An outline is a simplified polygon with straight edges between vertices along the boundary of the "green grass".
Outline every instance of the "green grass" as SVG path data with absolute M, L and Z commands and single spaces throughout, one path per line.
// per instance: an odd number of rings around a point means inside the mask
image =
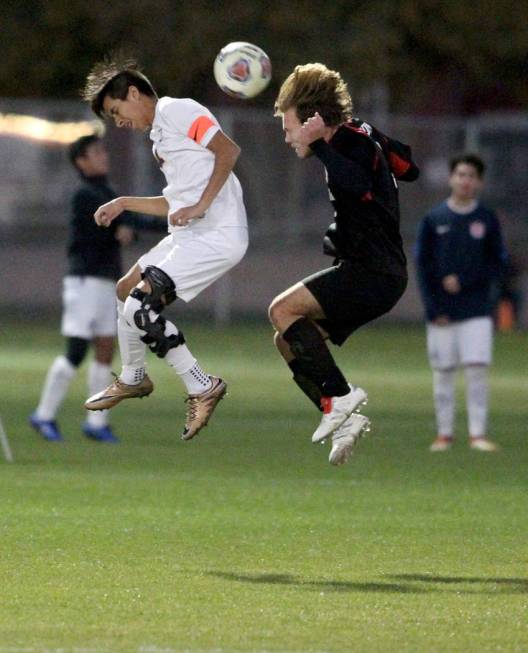
M 59 417 L 68 441 L 62 444 L 43 442 L 25 423 L 36 403 L 45 371 L 63 343 L 52 329 L 21 324 L 4 329 L 0 351 L 0 414 L 8 431 L 17 462 L 0 464 L 0 653 L 60 651 L 64 653 L 285 652 L 468 652 L 528 650 L 527 389 L 528 356 L 525 336 L 514 334 L 498 338 L 492 377 L 491 435 L 503 446 L 496 456 L 467 449 L 464 410 L 459 410 L 458 441 L 450 453 L 431 455 L 427 449 L 434 432 L 429 370 L 425 359 L 423 330 L 416 328 L 368 328 L 360 332 L 336 355 L 351 380 L 367 387 L 373 430 L 347 466 L 333 469 L 327 462 L 328 448 L 309 442 L 319 416 L 291 382 L 272 347 L 269 329 L 259 324 L 218 331 L 191 325 L 185 330 L 191 346 L 208 370 L 224 374 L 230 381 L 230 393 L 207 429 L 189 444 L 179 441 L 184 411 L 182 387 L 162 362 L 152 359 L 150 370 L 157 387 L 152 397 L 115 408 L 112 424 L 123 439 L 119 447 L 86 442 L 79 433 L 84 395 L 84 369 L 75 380 Z

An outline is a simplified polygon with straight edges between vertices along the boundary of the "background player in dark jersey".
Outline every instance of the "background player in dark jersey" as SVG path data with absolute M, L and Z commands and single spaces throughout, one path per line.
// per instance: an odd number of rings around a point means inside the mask
M 72 211 L 69 228 L 68 257 L 68 271 L 64 279 L 63 298 L 62 334 L 66 337 L 66 352 L 54 360 L 48 372 L 37 409 L 30 417 L 30 424 L 46 439 L 52 441 L 63 439 L 55 418 L 77 369 L 85 357 L 91 341 L 94 348 L 94 359 L 88 367 L 88 386 L 91 394 L 105 388 L 111 380 L 111 367 L 116 329 L 116 316 L 115 283 L 122 273 L 120 246 L 131 242 L 134 234 L 125 217 L 113 223 L 109 229 L 99 228 L 92 217 L 99 206 L 117 197 L 107 181 L 109 163 L 107 151 L 101 140 L 94 134 L 75 141 L 69 148 L 69 158 L 83 181 L 72 197 Z M 98 441 L 117 442 L 116 438 L 108 424 L 107 410 L 97 413 L 89 412 L 82 428 L 85 435 Z
M 475 155 L 461 155 L 451 160 L 449 184 L 452 192 L 447 200 L 433 209 L 422 221 L 417 242 L 417 270 L 420 289 L 426 312 L 428 356 L 433 372 L 434 395 L 438 436 L 430 447 L 432 451 L 444 451 L 451 447 L 453 440 L 455 397 L 455 372 L 458 367 L 464 367 L 470 444 L 472 448 L 483 451 L 496 451 L 496 445 L 486 438 L 488 406 L 488 368 L 491 362 L 493 327 L 491 316 L 494 308 L 492 286 L 505 268 L 506 260 L 499 223 L 494 213 L 480 204 L 477 198 L 482 186 L 484 163 Z
M 294 380 L 310 399 L 323 410 L 322 421 L 312 437 L 314 443 L 332 437 L 332 448 L 329 459 L 332 464 L 342 464 L 347 460 L 355 443 L 369 426 L 369 420 L 356 412 L 368 397 L 364 390 L 349 384 L 336 364 L 325 342 L 329 338 L 334 344 L 342 345 L 351 333 L 364 324 L 389 311 L 403 294 L 407 281 L 406 262 L 399 230 L 399 207 L 396 177 L 412 181 L 418 176 L 418 170 L 412 161 L 409 147 L 388 138 L 366 123 L 352 119 L 352 100 L 340 75 L 321 64 L 297 66 L 282 85 L 275 105 L 276 115 L 282 117 L 285 140 L 302 160 L 315 153 L 325 166 L 330 199 L 335 209 L 335 223 L 329 228 L 325 240 L 326 250 L 336 258 L 333 266 L 301 281 L 274 299 L 270 307 L 270 318 L 276 330 L 275 343 L 294 374 Z

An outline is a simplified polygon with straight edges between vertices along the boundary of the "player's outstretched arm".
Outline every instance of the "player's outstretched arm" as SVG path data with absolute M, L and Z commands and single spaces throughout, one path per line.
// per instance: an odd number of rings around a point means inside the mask
M 201 218 L 217 196 L 230 174 L 240 154 L 240 147 L 222 132 L 218 131 L 207 145 L 207 148 L 214 154 L 215 158 L 213 170 L 208 183 L 198 203 L 193 206 L 183 208 L 170 215 L 169 221 L 172 225 L 181 226 L 186 225 L 191 219 Z
M 155 216 L 166 217 L 169 209 L 168 203 L 163 196 L 158 196 L 154 197 L 119 197 L 99 207 L 93 216 L 98 225 L 106 227 L 124 211 L 129 211 L 142 213 Z

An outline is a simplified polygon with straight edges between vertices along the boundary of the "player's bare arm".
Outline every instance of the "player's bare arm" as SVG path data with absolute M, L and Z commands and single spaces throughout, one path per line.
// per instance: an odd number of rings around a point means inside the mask
M 127 211 L 137 212 L 166 218 L 169 208 L 168 204 L 163 196 L 157 196 L 155 197 L 119 197 L 99 207 L 94 216 L 96 223 L 100 226 L 108 227 L 114 219 L 118 217 L 122 212 Z
M 241 151 L 238 145 L 234 142 L 222 132 L 217 132 L 206 147 L 215 155 L 215 161 L 213 171 L 210 179 L 198 203 L 192 206 L 182 208 L 169 216 L 170 225 L 183 226 L 187 224 L 192 220 L 202 218 L 204 214 L 217 196 L 232 171 Z

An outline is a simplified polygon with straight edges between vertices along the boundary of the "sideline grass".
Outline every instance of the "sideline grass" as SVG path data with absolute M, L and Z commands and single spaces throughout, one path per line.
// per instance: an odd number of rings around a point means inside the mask
M 4 332 L 0 348 L 0 412 L 10 437 L 17 463 L 0 463 L 0 653 L 59 651 L 63 653 L 284 652 L 468 652 L 528 650 L 527 405 L 527 337 L 517 334 L 498 338 L 492 378 L 491 434 L 503 447 L 496 456 L 467 450 L 463 414 L 458 418 L 459 441 L 450 453 L 433 455 L 426 450 L 433 433 L 430 381 L 421 329 L 375 328 L 361 330 L 337 356 L 352 380 L 368 387 L 373 430 L 347 466 L 335 470 L 327 464 L 328 448 L 309 444 L 318 417 L 292 384 L 271 346 L 269 329 L 259 325 L 238 326 L 226 332 L 191 326 L 187 330 L 191 346 L 206 367 L 230 379 L 230 394 L 207 429 L 194 442 L 179 441 L 184 409 L 182 389 L 163 364 L 154 359 L 150 368 L 157 388 L 151 398 L 115 408 L 113 422 L 123 444 L 104 447 L 83 439 L 79 432 L 84 394 L 84 368 L 74 382 L 59 419 L 67 440 L 63 445 L 42 442 L 25 422 L 35 405 L 45 371 L 63 344 L 53 330 L 21 324 Z

